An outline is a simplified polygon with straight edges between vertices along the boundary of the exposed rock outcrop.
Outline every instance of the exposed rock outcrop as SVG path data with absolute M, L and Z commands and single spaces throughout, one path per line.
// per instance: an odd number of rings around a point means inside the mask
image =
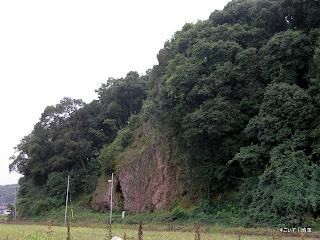
M 112 177 L 102 176 L 98 182 L 95 192 L 94 192 L 92 201 L 91 206 L 95 211 L 104 212 L 110 209 L 111 189 L 111 185 L 112 184 L 107 181 Z M 118 210 L 119 206 L 117 199 L 117 196 L 113 196 L 113 207 Z M 117 179 L 114 179 L 114 186 L 118 186 L 117 185 L 118 183 Z M 115 193 L 115 187 L 113 189 L 113 193 Z
M 117 163 L 117 167 L 114 195 L 115 208 L 122 208 L 127 211 L 134 212 L 151 212 L 169 207 L 172 201 L 182 195 L 185 187 L 182 180 L 179 168 L 171 163 L 172 157 L 172 149 L 167 139 L 160 134 L 159 132 L 152 128 L 150 123 L 143 123 L 143 126 L 135 131 L 135 138 L 132 144 L 125 149 Z M 93 197 L 93 207 L 100 210 L 106 208 L 110 205 L 110 193 L 109 186 L 101 180 Z

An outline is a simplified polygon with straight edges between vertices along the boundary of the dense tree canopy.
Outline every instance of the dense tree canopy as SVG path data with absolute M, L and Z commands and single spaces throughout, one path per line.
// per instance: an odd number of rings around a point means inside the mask
M 259 222 L 288 222 L 296 224 L 303 220 L 303 215 L 318 216 L 320 200 L 316 193 L 319 182 L 318 160 L 319 154 L 319 70 L 319 21 L 320 7 L 319 1 L 309 0 L 282 1 L 274 0 L 233 0 L 227 4 L 223 11 L 214 11 L 208 20 L 186 25 L 171 39 L 159 53 L 159 65 L 153 68 L 151 75 L 151 89 L 144 108 L 145 116 L 167 127 L 167 135 L 175 141 L 177 152 L 176 158 L 183 164 L 186 173 L 203 193 L 210 189 L 210 199 L 226 191 L 241 189 L 238 195 L 240 206 L 248 210 L 248 215 L 253 220 Z M 201 194 L 207 198 L 209 194 Z
M 46 209 L 62 204 L 64 200 L 66 176 L 71 175 L 73 191 L 77 194 L 85 192 L 91 193 L 95 188 L 98 178 L 102 174 L 100 163 L 97 159 L 101 148 L 106 144 L 110 144 L 114 139 L 119 129 L 127 125 L 128 118 L 134 113 L 138 113 L 146 96 L 147 76 L 140 76 L 135 72 L 130 72 L 124 79 L 110 79 L 97 90 L 100 99 L 87 104 L 80 100 L 65 98 L 55 106 L 48 106 L 44 111 L 39 121 L 34 127 L 32 133 L 22 139 L 16 148 L 16 155 L 12 157 L 13 161 L 10 166 L 10 171 L 15 170 L 24 175 L 20 182 L 21 187 L 20 192 L 21 214 L 37 214 Z M 42 199 L 43 194 L 49 197 L 46 199 Z

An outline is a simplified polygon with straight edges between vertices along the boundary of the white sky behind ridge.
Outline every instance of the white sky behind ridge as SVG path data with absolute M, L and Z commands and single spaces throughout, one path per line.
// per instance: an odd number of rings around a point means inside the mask
M 137 0 L 133 1 L 125 0 L 120 1 L 98 0 L 87 1 L 79 0 L 5 0 L 0 2 L 0 81 L 1 85 L 0 102 L 1 115 L 0 120 L 0 185 L 17 183 L 20 175 L 13 173 L 9 174 L 9 157 L 14 154 L 13 147 L 17 145 L 23 137 L 29 134 L 39 119 L 46 106 L 57 104 L 63 97 L 80 98 L 88 103 L 97 98 L 95 91 L 110 77 L 118 78 L 123 77 L 130 71 L 137 71 L 142 74 L 157 63 L 156 55 L 167 40 L 171 38 L 175 31 L 180 30 L 185 23 L 208 19 L 210 14 L 216 9 L 222 9 L 230 0 L 169 0 L 155 1 Z

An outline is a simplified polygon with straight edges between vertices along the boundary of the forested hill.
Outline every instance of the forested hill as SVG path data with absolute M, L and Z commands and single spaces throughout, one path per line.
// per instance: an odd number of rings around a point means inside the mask
M 136 130 L 146 122 L 167 139 L 171 165 L 177 165 L 187 187 L 181 197 L 189 196 L 193 205 L 201 204 L 204 213 L 214 213 L 214 208 L 222 198 L 228 198 L 233 209 L 238 209 L 251 225 L 267 223 L 295 225 L 307 220 L 313 222 L 320 214 L 319 176 L 320 133 L 320 2 L 316 0 L 233 0 L 221 11 L 214 11 L 206 21 L 185 24 L 158 53 L 158 64 L 141 77 L 135 72 L 129 72 L 125 78 L 110 79 L 97 90 L 99 100 L 86 104 L 80 100 L 65 98 L 58 105 L 47 107 L 31 133 L 23 139 L 17 147 L 17 152 L 10 167 L 24 175 L 20 182 L 20 200 L 19 209 L 22 215 L 38 214 L 63 203 L 66 177 L 69 173 L 73 179 L 72 190 L 74 195 L 90 194 L 95 190 L 98 179 L 114 171 L 122 171 L 120 162 L 141 136 Z M 120 195 L 126 191 L 121 185 L 117 190 Z M 147 135 L 143 141 L 149 142 Z M 127 201 L 122 195 L 121 201 Z

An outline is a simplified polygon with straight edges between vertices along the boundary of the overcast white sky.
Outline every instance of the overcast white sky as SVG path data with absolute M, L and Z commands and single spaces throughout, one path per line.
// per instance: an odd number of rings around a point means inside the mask
M 29 134 L 38 120 L 46 106 L 57 104 L 63 97 L 80 98 L 88 103 L 97 98 L 94 90 L 99 88 L 109 77 L 123 77 L 131 70 L 143 73 L 157 63 L 156 55 L 166 41 L 187 22 L 194 22 L 207 19 L 215 9 L 221 9 L 231 0 L 164 0 L 160 1 L 134 0 L 124 0 L 120 1 L 100 0 L 85 1 L 81 0 L 5 0 L 0 2 L 0 79 L 1 83 L 0 106 L 1 115 L 0 120 L 0 185 L 17 183 L 20 176 L 14 173 L 9 174 L 8 167 L 10 163 L 9 159 L 14 153 L 13 147 L 19 143 L 22 137 Z

